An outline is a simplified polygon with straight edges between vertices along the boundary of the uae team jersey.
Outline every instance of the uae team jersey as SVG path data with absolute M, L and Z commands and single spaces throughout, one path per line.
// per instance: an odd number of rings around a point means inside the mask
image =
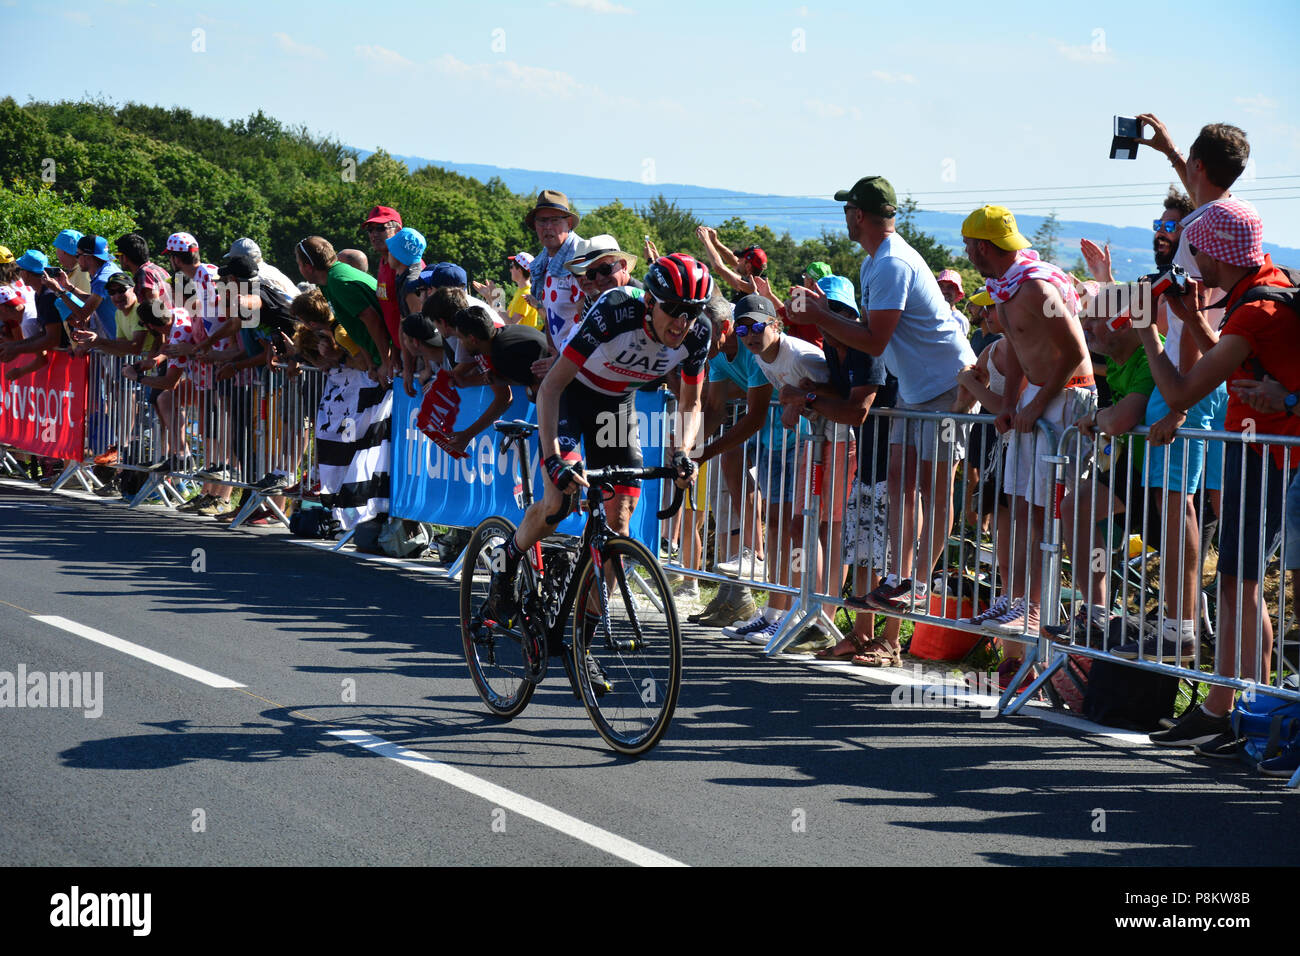
M 709 322 L 702 316 L 690 327 L 681 345 L 671 349 L 655 340 L 648 332 L 645 302 L 620 288 L 605 292 L 590 308 L 583 322 L 562 353 L 579 367 L 575 380 L 600 393 L 612 396 L 623 396 L 681 366 L 682 381 L 697 385 L 704 381 L 711 338 Z

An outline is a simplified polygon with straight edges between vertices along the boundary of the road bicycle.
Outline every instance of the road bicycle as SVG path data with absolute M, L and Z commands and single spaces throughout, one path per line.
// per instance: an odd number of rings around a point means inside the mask
M 610 530 L 604 508 L 617 486 L 636 480 L 674 479 L 678 473 L 670 466 L 637 469 L 610 468 L 587 471 L 589 514 L 580 539 L 555 536 L 537 544 L 521 564 L 515 582 L 515 611 L 509 621 L 494 620 L 485 611 L 492 571 L 504 567 L 504 545 L 515 532 L 515 524 L 500 516 L 489 517 L 475 528 L 461 564 L 460 613 L 463 649 L 478 694 L 494 715 L 509 720 L 524 711 L 553 658 L 560 658 L 573 691 L 583 703 L 597 732 L 616 752 L 634 756 L 646 753 L 662 738 L 672 720 L 681 684 L 681 641 L 677 613 L 670 586 L 654 553 L 640 542 Z M 502 454 L 513 444 L 522 463 L 520 497 L 525 508 L 533 502 L 526 442 L 537 426 L 524 422 L 496 422 Z M 683 490 L 677 487 L 671 505 L 657 516 L 662 520 L 676 513 L 683 501 Z M 577 495 L 569 495 L 553 523 L 573 509 Z

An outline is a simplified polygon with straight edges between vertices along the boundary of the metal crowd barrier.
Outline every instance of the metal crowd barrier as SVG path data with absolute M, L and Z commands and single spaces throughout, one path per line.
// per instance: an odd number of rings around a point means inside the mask
M 70 463 L 53 487 L 57 488 L 75 478 L 88 490 L 102 484 L 93 472 L 95 458 L 116 449 L 115 469 L 146 473 L 144 484 L 130 499 L 132 509 L 153 498 L 171 509 L 183 504 L 197 485 L 219 492 L 244 488 L 243 502 L 229 527 L 236 528 L 261 506 L 287 527 L 288 518 L 274 498 L 304 498 L 317 472 L 313 426 L 323 387 L 323 377 L 316 369 L 302 368 L 293 377 L 283 368 L 253 367 L 218 380 L 211 364 L 192 361 L 173 388 L 160 389 L 137 382 L 122 373 L 137 357 L 92 353 L 88 381 L 86 448 L 82 461 Z M 281 474 L 293 493 L 269 493 L 255 486 L 259 479 L 273 471 Z

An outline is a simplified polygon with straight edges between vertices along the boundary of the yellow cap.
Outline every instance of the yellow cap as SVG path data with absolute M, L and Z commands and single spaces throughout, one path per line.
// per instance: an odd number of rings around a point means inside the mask
M 981 288 L 980 291 L 972 295 L 968 300 L 968 304 L 972 306 L 992 306 L 994 303 L 992 297 L 986 288 Z
M 10 249 L 4 246 L 0 246 L 0 264 L 7 264 L 15 261 L 15 258 Z
M 336 324 L 333 328 L 333 337 L 336 343 L 350 355 L 354 357 L 360 354 L 362 350 L 360 344 L 355 341 L 341 324 Z
M 1027 248 L 1032 244 L 1018 231 L 1014 216 L 1006 207 L 986 205 L 968 215 L 962 226 L 962 235 L 967 238 L 988 240 L 1002 250 L 1011 251 Z

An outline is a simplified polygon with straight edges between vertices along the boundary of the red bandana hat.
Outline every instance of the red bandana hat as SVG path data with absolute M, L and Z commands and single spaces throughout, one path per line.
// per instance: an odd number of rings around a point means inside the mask
M 1184 242 L 1214 259 L 1237 267 L 1252 268 L 1262 265 L 1264 261 L 1262 246 L 1262 222 L 1254 209 L 1239 200 L 1225 199 L 1209 206 L 1186 230 L 1183 237 Z

